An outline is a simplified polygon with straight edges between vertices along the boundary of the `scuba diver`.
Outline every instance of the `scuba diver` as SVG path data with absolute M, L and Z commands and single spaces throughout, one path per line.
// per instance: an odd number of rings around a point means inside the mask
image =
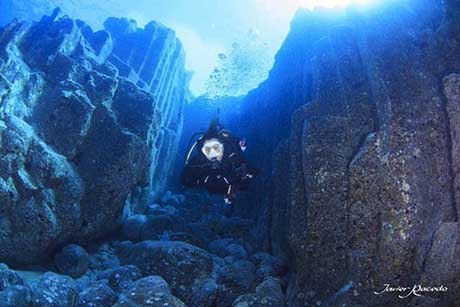
M 208 129 L 193 145 L 190 149 L 186 158 L 185 166 L 181 175 L 181 184 L 188 187 L 204 187 L 211 193 L 222 194 L 226 203 L 230 204 L 237 192 L 248 188 L 250 182 L 259 172 L 244 159 L 243 153 L 246 149 L 246 139 L 240 139 L 227 130 L 226 131 L 220 123 L 218 117 L 212 120 Z

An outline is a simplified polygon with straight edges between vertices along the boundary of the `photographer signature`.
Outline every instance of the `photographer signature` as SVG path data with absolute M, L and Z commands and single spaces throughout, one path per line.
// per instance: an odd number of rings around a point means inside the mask
M 397 296 L 402 299 L 410 297 L 411 295 L 418 296 L 423 296 L 422 293 L 429 292 L 448 292 L 448 287 L 442 285 L 438 286 L 423 286 L 419 284 L 416 284 L 411 287 L 394 286 L 390 286 L 390 284 L 384 284 L 384 289 L 378 291 L 374 291 L 374 295 L 381 295 L 385 293 L 401 293 Z

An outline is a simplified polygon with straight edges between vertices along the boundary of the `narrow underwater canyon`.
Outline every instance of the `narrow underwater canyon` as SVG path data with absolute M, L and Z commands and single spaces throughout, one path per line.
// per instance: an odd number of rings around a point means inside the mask
M 187 92 L 188 74 L 184 67 L 184 51 L 173 31 L 153 21 L 141 29 L 131 20 L 110 17 L 104 24 L 104 30 L 95 32 L 82 21 L 69 18 L 57 10 L 37 22 L 13 21 L 0 30 L 0 263 L 0 300 L 6 306 L 454 306 L 460 305 L 459 153 L 460 117 L 460 8 L 459 2 L 427 0 L 382 4 L 372 9 L 298 11 L 267 80 L 243 97 L 229 97 L 213 101 L 202 97 L 192 101 Z M 224 126 L 248 140 L 247 157 L 262 171 L 255 184 L 229 207 L 218 197 L 181 188 L 177 179 L 193 133 L 205 129 L 219 107 Z M 396 293 L 374 294 L 386 285 L 405 287 L 419 284 L 428 287 L 447 287 L 447 292 L 433 291 L 400 299 Z

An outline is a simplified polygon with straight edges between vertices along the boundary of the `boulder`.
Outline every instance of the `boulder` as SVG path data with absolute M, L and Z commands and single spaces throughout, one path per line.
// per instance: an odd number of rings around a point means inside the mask
M 133 286 L 126 290 L 116 303 L 112 306 L 120 307 L 143 306 L 147 306 L 162 307 L 166 306 L 177 307 L 185 307 L 186 305 L 180 300 L 171 294 L 168 284 L 164 279 L 159 276 L 148 276 L 136 281 Z
M 219 270 L 217 281 L 220 286 L 217 300 L 222 306 L 229 305 L 239 296 L 251 291 L 255 281 L 255 266 L 253 263 L 246 260 L 239 260 L 225 266 Z
M 225 258 L 224 256 L 224 261 L 229 264 L 236 262 L 239 259 L 233 256 L 226 256 Z
M 137 266 L 141 271 L 144 276 L 149 275 L 158 275 L 164 278 L 169 284 L 174 295 L 180 298 L 186 303 L 190 302 L 194 293 L 205 281 L 210 275 L 213 269 L 213 263 L 212 258 L 206 251 L 186 243 L 178 241 L 144 241 L 133 245 L 122 258 L 123 264 L 131 264 Z
M 126 265 L 110 270 L 110 272 L 107 276 L 109 286 L 116 292 L 120 293 L 127 290 L 127 289 L 131 288 L 135 281 L 143 277 L 140 271 L 136 266 L 132 265 Z
M 86 289 L 79 293 L 79 298 L 75 305 L 76 307 L 97 306 L 112 306 L 118 299 L 118 295 L 104 282 L 92 282 Z
M 237 240 L 229 238 L 224 238 L 226 239 L 217 239 L 210 242 L 208 246 L 209 251 L 221 257 L 224 257 L 228 255 L 226 251 L 227 246 L 233 243 L 237 243 Z
M 134 243 L 130 241 L 114 241 L 113 244 L 117 257 L 119 257 L 120 260 L 124 258 L 129 254 L 132 249 L 132 248 L 134 245 Z
M 13 270 L 10 270 L 6 264 L 0 263 L 0 291 L 2 291 L 12 286 L 18 285 L 19 286 L 25 285 L 25 281 L 23 279 L 18 273 Z
M 237 259 L 245 259 L 249 256 L 246 250 L 240 243 L 242 243 L 241 240 L 231 239 L 230 237 L 225 239 L 218 239 L 213 241 L 209 243 L 208 247 L 211 252 L 221 257 L 233 256 Z
M 161 238 L 164 233 L 174 232 L 178 232 L 183 231 L 184 227 L 184 222 L 182 218 L 178 216 L 164 215 L 159 215 L 157 216 L 149 216 L 141 232 L 141 240 L 157 240 Z
M 94 253 L 90 254 L 90 269 L 98 271 L 106 270 L 107 269 L 117 267 L 121 264 L 116 254 L 114 247 L 108 244 L 102 244 Z
M 140 239 L 142 230 L 147 220 L 146 216 L 142 214 L 138 214 L 130 216 L 122 222 L 122 238 L 128 240 L 135 242 L 139 241 Z
M 269 254 L 264 252 L 260 252 L 252 255 L 249 259 L 257 265 L 258 265 L 257 273 L 258 277 L 263 279 L 267 276 L 280 277 L 286 274 L 288 269 L 286 262 L 282 259 Z
M 218 297 L 219 286 L 214 279 L 209 278 L 203 282 L 199 288 L 195 290 L 191 299 L 190 306 L 211 307 L 216 305 L 217 295 Z
M 4 290 L 0 291 L 0 306 L 5 307 L 26 307 L 31 306 L 32 302 L 32 292 L 29 286 L 14 285 Z
M 245 248 L 239 244 L 232 243 L 226 247 L 226 250 L 230 256 L 232 256 L 238 259 L 245 259 L 248 257 L 247 252 Z
M 61 307 L 72 306 L 72 304 L 78 300 L 78 293 L 76 285 L 73 279 L 67 276 L 55 274 L 56 273 L 48 272 L 41 276 L 37 282 L 33 287 L 33 295 L 32 300 L 34 306 L 40 306 Z
M 233 302 L 232 306 L 235 307 L 260 306 L 285 307 L 285 299 L 278 279 L 270 278 L 259 284 L 256 288 L 255 293 L 251 294 L 247 294 L 240 296 Z
M 166 206 L 177 207 L 185 202 L 186 198 L 184 195 L 180 194 L 173 194 L 169 191 L 167 191 L 163 197 L 161 199 L 161 203 Z
M 89 256 L 85 249 L 78 245 L 74 244 L 70 244 L 65 246 L 62 250 L 55 255 L 54 262 L 59 271 L 63 274 L 68 275 L 74 278 L 77 278 L 85 274 L 89 267 L 90 261 Z

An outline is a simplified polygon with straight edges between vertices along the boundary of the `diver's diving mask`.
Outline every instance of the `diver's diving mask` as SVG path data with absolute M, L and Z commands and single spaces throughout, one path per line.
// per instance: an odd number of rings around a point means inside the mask
M 201 150 L 206 157 L 209 161 L 217 160 L 218 161 L 222 161 L 224 150 L 224 146 L 218 139 L 214 138 L 208 140 L 206 140 Z

